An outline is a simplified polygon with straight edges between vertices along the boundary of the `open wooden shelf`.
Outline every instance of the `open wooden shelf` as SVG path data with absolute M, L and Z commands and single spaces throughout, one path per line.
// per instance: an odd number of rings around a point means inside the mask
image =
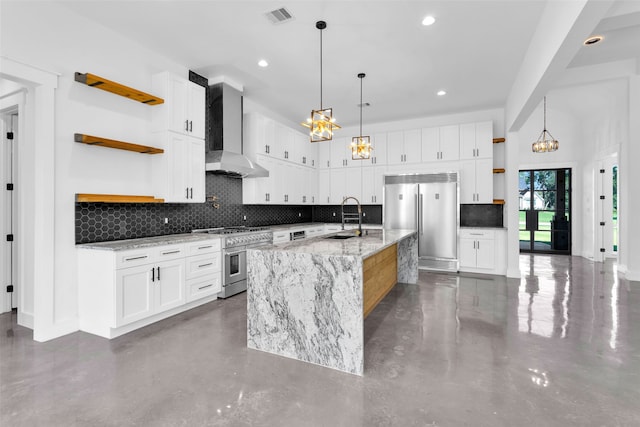
M 157 154 L 164 153 L 164 150 L 159 148 L 131 143 L 115 140 L 94 136 L 75 133 L 74 138 L 75 142 L 91 145 L 96 145 L 104 147 L 136 152 L 146 154 Z
M 100 203 L 164 203 L 164 199 L 159 199 L 152 196 L 121 195 L 103 194 L 92 194 L 82 193 L 80 194 L 76 194 L 76 202 L 81 203 L 81 202 Z
M 504 138 L 493 138 L 493 142 L 494 144 L 499 143 L 503 143 L 507 140 Z
M 493 168 L 493 173 L 495 174 L 504 173 L 507 171 L 503 168 Z
M 154 105 L 163 104 L 164 100 L 161 98 L 135 89 L 90 73 L 84 73 L 75 72 L 75 81 L 125 97 L 148 105 Z
M 505 200 L 503 199 L 493 199 L 493 204 L 498 204 L 503 205 L 505 204 Z

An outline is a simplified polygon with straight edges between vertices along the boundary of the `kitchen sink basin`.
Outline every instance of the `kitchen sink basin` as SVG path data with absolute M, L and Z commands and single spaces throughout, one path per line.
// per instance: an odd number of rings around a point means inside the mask
M 353 237 L 357 237 L 354 235 L 332 235 L 334 236 L 329 236 L 325 238 L 328 239 L 337 239 L 341 240 L 348 239 Z

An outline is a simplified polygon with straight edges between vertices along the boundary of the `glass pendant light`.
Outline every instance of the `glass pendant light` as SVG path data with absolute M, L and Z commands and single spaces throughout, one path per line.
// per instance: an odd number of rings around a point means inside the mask
M 538 140 L 532 144 L 532 152 L 537 153 L 551 152 L 556 151 L 559 147 L 559 142 L 547 131 L 546 126 L 546 95 L 544 98 L 544 109 L 543 130 L 538 138 Z
M 332 114 L 332 108 L 324 108 L 322 101 L 322 32 L 326 27 L 327 25 L 325 21 L 316 21 L 316 28 L 320 30 L 320 109 L 311 111 L 310 119 L 309 117 L 306 122 L 300 123 L 304 126 L 310 129 L 310 142 L 319 142 L 332 140 L 333 132 L 334 128 L 339 130 L 340 126 L 336 124 Z
M 362 110 L 363 106 L 362 97 L 362 90 L 363 80 L 365 76 L 365 73 L 360 73 L 356 76 L 360 79 L 360 129 L 359 136 L 356 137 L 352 137 L 351 147 L 352 157 L 353 160 L 363 160 L 371 158 L 371 153 L 372 149 L 370 141 L 370 136 L 362 136 Z

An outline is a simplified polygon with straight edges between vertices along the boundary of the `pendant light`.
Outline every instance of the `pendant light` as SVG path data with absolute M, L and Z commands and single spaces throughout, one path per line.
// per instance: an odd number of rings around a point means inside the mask
M 559 147 L 559 142 L 547 131 L 546 126 L 546 95 L 544 98 L 544 103 L 543 130 L 538 138 L 538 140 L 532 144 L 532 152 L 537 153 L 551 152 L 556 151 Z
M 365 76 L 365 73 L 360 73 L 356 76 L 360 79 L 360 129 L 359 136 L 355 137 L 352 137 L 351 147 L 352 157 L 353 160 L 361 160 L 370 159 L 372 147 L 370 141 L 370 136 L 362 136 L 362 110 L 363 106 L 362 97 L 362 90 L 363 80 Z
M 316 27 L 320 32 L 320 109 L 311 111 L 311 115 L 306 122 L 300 123 L 304 126 L 310 129 L 310 142 L 319 142 L 332 140 L 333 132 L 334 128 L 339 130 L 340 126 L 336 124 L 332 114 L 332 108 L 324 108 L 322 101 L 322 32 L 326 27 L 327 25 L 325 21 L 316 21 Z

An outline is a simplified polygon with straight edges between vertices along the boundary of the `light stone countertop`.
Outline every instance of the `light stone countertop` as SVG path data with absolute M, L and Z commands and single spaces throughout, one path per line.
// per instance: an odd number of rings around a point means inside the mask
M 81 244 L 76 245 L 76 248 L 115 251 L 119 251 L 137 249 L 146 247 L 185 243 L 208 240 L 219 239 L 219 236 L 202 233 L 186 233 L 184 234 L 177 234 L 131 239 Z
M 337 235 L 344 235 L 353 234 L 353 230 L 347 230 L 337 233 L 294 241 L 271 246 L 264 246 L 257 249 L 248 249 L 250 250 L 292 252 L 295 253 L 306 253 L 327 256 L 352 256 L 364 258 L 368 257 L 391 245 L 400 241 L 416 233 L 416 230 L 402 229 L 396 229 L 392 230 L 371 230 L 365 231 L 361 237 L 354 237 L 347 239 L 331 239 L 326 237 Z
M 283 230 L 287 230 L 297 228 L 305 228 L 317 226 L 334 225 L 340 226 L 342 224 L 339 222 L 332 223 L 318 222 L 309 222 L 305 223 L 301 223 L 281 224 L 277 225 L 265 226 L 274 231 Z M 382 224 L 368 223 L 363 223 L 362 225 L 363 229 L 370 227 L 382 227 Z M 355 223 L 349 223 L 349 226 L 353 226 Z

